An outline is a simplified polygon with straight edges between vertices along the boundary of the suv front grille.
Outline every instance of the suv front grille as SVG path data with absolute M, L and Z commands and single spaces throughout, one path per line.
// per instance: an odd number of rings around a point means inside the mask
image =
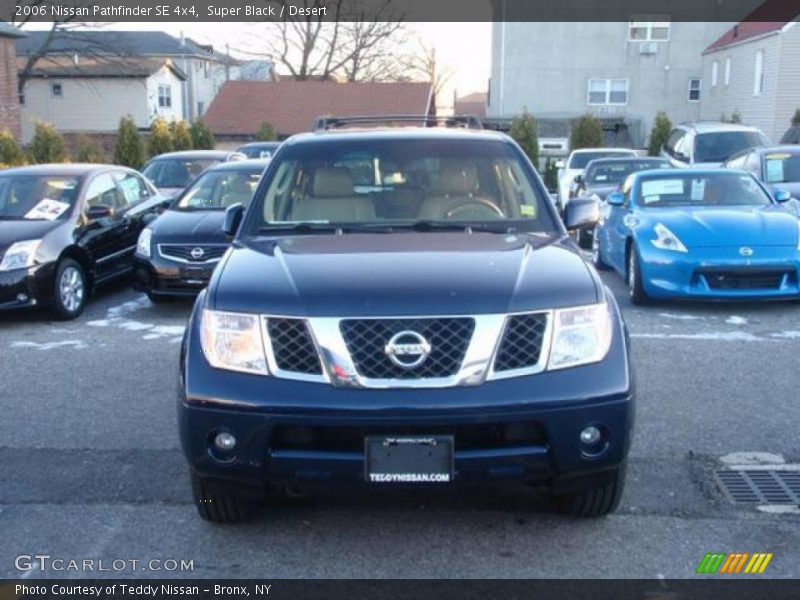
M 542 350 L 547 322 L 547 315 L 543 313 L 537 314 L 522 314 L 509 317 L 503 337 L 495 359 L 494 368 L 496 372 L 508 371 L 536 366 L 539 362 Z
M 322 373 L 321 363 L 314 343 L 305 320 L 286 318 L 268 318 L 267 323 L 267 329 L 272 346 L 275 362 L 278 368 L 284 371 L 317 375 Z
M 227 249 L 227 245 L 179 244 L 159 244 L 159 252 L 163 257 L 168 258 L 182 262 L 195 263 L 204 263 L 213 261 L 217 261 L 223 256 Z M 195 256 L 192 255 L 196 249 L 202 250 L 202 256 L 195 252 Z
M 475 328 L 474 318 L 448 317 L 450 318 L 396 319 L 346 319 L 341 321 L 340 330 L 357 371 L 363 377 L 375 379 L 420 379 L 450 377 L 456 375 L 460 369 Z M 405 368 L 395 365 L 386 354 L 385 347 L 392 337 L 402 331 L 413 331 L 424 337 L 431 346 L 431 353 L 422 364 L 413 368 Z

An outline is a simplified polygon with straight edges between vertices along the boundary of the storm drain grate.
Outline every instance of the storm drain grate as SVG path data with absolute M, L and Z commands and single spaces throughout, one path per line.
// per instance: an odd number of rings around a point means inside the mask
M 722 469 L 716 471 L 717 482 L 730 501 L 737 503 L 772 504 L 793 504 L 800 505 L 800 471 L 793 470 L 747 469 Z

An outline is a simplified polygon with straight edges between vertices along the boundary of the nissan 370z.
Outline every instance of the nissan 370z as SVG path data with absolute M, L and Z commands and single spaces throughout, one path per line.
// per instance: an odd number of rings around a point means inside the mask
M 576 199 L 568 204 L 562 224 L 538 175 L 518 146 L 507 136 L 477 129 L 405 128 L 323 130 L 290 138 L 275 154 L 246 211 L 240 206 L 227 207 L 223 228 L 234 240 L 196 301 L 182 345 L 179 420 L 183 450 L 189 462 L 196 506 L 202 518 L 225 523 L 250 516 L 268 491 L 327 485 L 386 487 L 437 486 L 508 481 L 548 486 L 559 506 L 575 516 L 598 516 L 614 510 L 621 497 L 634 416 L 634 384 L 625 324 L 614 298 L 567 233 L 594 224 L 599 214 L 596 200 Z

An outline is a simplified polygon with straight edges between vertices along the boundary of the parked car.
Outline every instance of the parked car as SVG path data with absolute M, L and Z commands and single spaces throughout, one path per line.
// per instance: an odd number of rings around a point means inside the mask
M 143 174 L 155 184 L 161 194 L 167 197 L 173 198 L 179 195 L 194 178 L 206 169 L 222 162 L 233 160 L 243 160 L 245 156 L 237 152 L 209 150 L 192 150 L 166 153 L 156 156 L 146 163 L 142 170 Z
M 611 267 L 627 280 L 632 303 L 643 304 L 652 298 L 740 299 L 761 298 L 797 298 L 800 294 L 798 275 L 800 264 L 800 225 L 796 217 L 777 206 L 789 198 L 788 192 L 778 190 L 772 195 L 751 175 L 743 171 L 684 169 L 660 172 L 648 171 L 631 174 L 621 190 L 608 195 L 603 216 L 595 231 L 593 258 L 597 268 Z
M 566 161 L 557 161 L 559 187 L 558 192 L 560 207 L 562 213 L 571 196 L 570 191 L 574 190 L 575 178 L 583 173 L 588 163 L 595 159 L 615 157 L 634 157 L 638 154 L 633 150 L 624 148 L 586 148 L 572 151 Z
M 287 140 L 270 164 L 246 211 L 240 205 L 227 208 L 223 230 L 236 238 L 197 300 L 181 346 L 179 416 L 181 444 L 190 466 L 196 508 L 205 520 L 237 521 L 252 513 L 266 486 L 363 485 L 383 487 L 508 480 L 546 485 L 572 515 L 596 516 L 613 510 L 621 497 L 634 414 L 634 384 L 625 325 L 615 300 L 568 235 L 538 175 L 514 140 L 499 133 L 437 126 L 369 129 L 360 118 L 361 129 L 302 134 Z M 577 198 L 568 205 L 564 219 L 569 230 L 591 225 L 597 220 L 597 202 Z M 350 168 L 366 160 L 377 173 L 371 185 L 356 186 Z
M 661 156 L 669 161 L 674 167 L 681 168 L 693 167 L 698 168 L 719 168 L 731 155 L 748 148 L 769 145 L 769 139 L 757 128 L 740 124 L 706 121 L 681 124 L 672 131 L 661 151 Z
M 162 208 L 165 199 L 140 173 L 126 168 L 107 165 L 60 164 L 13 168 L 0 171 L 0 309 L 50 305 L 57 316 L 64 319 L 76 318 L 82 311 L 91 291 L 100 284 L 130 272 L 137 239 L 146 222 Z
M 206 170 L 171 204 L 170 208 L 140 233 L 134 258 L 136 265 L 136 288 L 145 292 L 154 303 L 176 296 L 196 295 L 207 284 L 213 270 L 228 248 L 230 241 L 222 231 L 224 210 L 233 204 L 247 205 L 269 160 L 244 160 L 219 164 Z
M 787 190 L 793 198 L 787 205 L 796 215 L 800 216 L 800 146 L 784 146 L 753 148 L 738 153 L 730 158 L 725 164 L 726 168 L 741 169 L 749 172 L 761 182 L 773 193 L 779 189 Z
M 611 158 L 595 159 L 588 163 L 584 174 L 576 177 L 576 186 L 573 193 L 573 197 L 593 197 L 602 203 L 609 193 L 617 190 L 630 173 L 645 170 L 671 168 L 670 163 L 664 159 L 651 157 L 624 157 L 622 158 Z M 579 231 L 579 245 L 584 248 L 590 248 L 593 235 L 593 228 L 584 228 Z
M 251 159 L 270 158 L 277 150 L 280 145 L 280 142 L 252 142 L 239 147 L 236 152 L 240 153 Z

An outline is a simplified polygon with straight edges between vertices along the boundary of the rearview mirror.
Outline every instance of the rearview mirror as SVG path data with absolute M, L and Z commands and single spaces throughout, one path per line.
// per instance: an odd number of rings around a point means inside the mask
M 95 221 L 104 218 L 113 217 L 114 211 L 112 207 L 104 204 L 97 204 L 87 207 L 85 214 L 88 221 Z
M 225 234 L 230 237 L 234 237 L 238 230 L 242 220 L 244 212 L 244 206 L 239 202 L 228 207 L 225 211 L 224 219 L 222 229 Z
M 625 198 L 623 193 L 617 191 L 611 193 L 606 196 L 606 201 L 609 205 L 616 206 L 620 206 L 624 204 Z
M 789 201 L 791 198 L 791 193 L 786 190 L 782 189 L 775 189 L 773 193 L 774 200 L 779 203 L 783 203 Z
M 600 217 L 600 202 L 593 198 L 573 198 L 567 205 L 565 211 L 565 225 L 568 230 L 573 230 L 596 226 Z

